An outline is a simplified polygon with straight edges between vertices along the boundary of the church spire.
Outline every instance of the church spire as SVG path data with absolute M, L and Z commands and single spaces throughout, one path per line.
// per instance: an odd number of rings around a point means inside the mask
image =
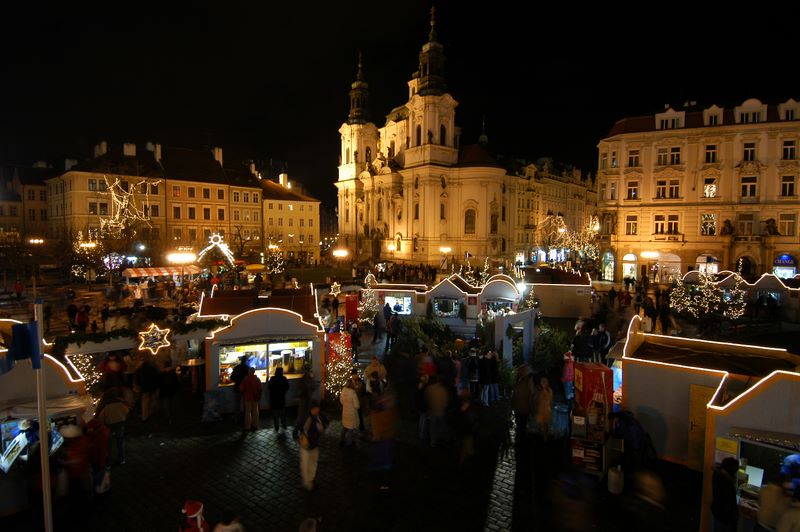
M 419 56 L 419 69 L 415 77 L 419 77 L 419 94 L 424 95 L 440 95 L 444 93 L 446 89 L 444 77 L 444 68 L 445 58 L 442 44 L 438 42 L 438 38 L 435 28 L 435 6 L 432 6 L 431 11 L 429 40 L 423 46 Z
M 485 114 L 482 119 L 482 128 L 481 133 L 478 139 L 478 143 L 483 146 L 486 146 L 488 143 L 488 137 L 486 133 L 485 122 Z
M 350 101 L 350 109 L 348 117 L 348 124 L 363 124 L 368 122 L 367 111 L 369 96 L 368 84 L 364 80 L 362 55 L 359 51 L 358 62 L 358 67 L 356 79 L 351 85 L 351 89 L 349 93 Z

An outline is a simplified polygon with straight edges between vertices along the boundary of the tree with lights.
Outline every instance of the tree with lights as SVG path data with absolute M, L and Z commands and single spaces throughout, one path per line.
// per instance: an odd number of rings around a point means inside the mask
M 358 319 L 360 323 L 368 323 L 373 326 L 375 317 L 380 310 L 380 306 L 377 299 L 375 292 L 372 286 L 378 283 L 373 273 L 369 273 L 365 279 L 365 288 L 362 292 L 361 300 L 358 304 Z
M 519 308 L 520 312 L 530 309 L 534 308 L 538 308 L 539 304 L 538 300 L 534 294 L 533 286 L 531 285 L 528 289 L 525 299 L 520 303 Z
M 285 265 L 283 257 L 280 251 L 273 249 L 268 250 L 268 258 L 267 256 L 266 266 L 268 273 L 273 274 L 278 274 L 282 273 L 285 269 Z
M 331 341 L 332 351 L 329 355 L 326 365 L 325 388 L 334 398 L 338 398 L 340 392 L 349 379 L 353 367 L 352 360 L 352 352 L 349 346 L 350 340 L 350 335 L 345 332 L 340 332 L 337 341 Z

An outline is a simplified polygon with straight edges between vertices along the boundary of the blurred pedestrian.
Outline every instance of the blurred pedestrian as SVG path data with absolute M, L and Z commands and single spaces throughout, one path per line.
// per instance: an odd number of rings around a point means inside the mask
M 517 376 L 512 399 L 512 408 L 515 417 L 516 433 L 517 442 L 523 442 L 526 432 L 528 419 L 533 407 L 534 391 L 532 378 L 531 378 L 528 365 L 524 364 L 517 369 Z
M 371 376 L 373 372 L 377 372 L 380 380 L 385 382 L 387 377 L 387 372 L 385 366 L 381 364 L 377 356 L 373 356 L 369 365 L 364 369 L 364 375 Z
M 445 441 L 447 434 L 447 429 L 445 416 L 449 400 L 449 391 L 442 383 L 437 375 L 431 375 L 429 379 L 429 384 L 425 389 L 424 396 L 427 406 L 428 419 L 430 430 L 430 441 L 431 447 L 436 447 Z
M 297 417 L 295 424 L 297 425 L 308 410 L 309 410 L 314 390 L 314 385 L 313 372 L 307 369 L 303 376 L 297 381 L 296 395 L 298 399 Z
M 321 438 L 328 425 L 328 419 L 320 410 L 319 402 L 312 401 L 310 409 L 306 412 L 298 425 L 294 427 L 293 435 L 300 449 L 300 468 L 303 487 L 308 491 L 314 490 L 319 454 L 319 447 Z
M 355 389 L 355 385 L 352 379 L 349 379 L 342 389 L 339 397 L 342 408 L 342 429 L 340 441 L 340 446 L 350 446 L 354 445 L 353 438 L 353 433 L 358 427 L 358 411 L 360 408 L 360 403 Z
M 736 532 L 738 524 L 737 479 L 737 472 L 739 468 L 739 463 L 737 459 L 732 457 L 726 457 L 719 465 L 714 467 L 712 478 L 712 494 L 711 511 L 713 519 L 713 532 Z
M 275 432 L 280 431 L 279 421 L 285 431 L 287 428 L 286 403 L 285 397 L 289 389 L 289 384 L 288 379 L 284 376 L 282 367 L 277 367 L 274 375 L 269 380 L 267 385 L 269 393 L 270 403 L 270 408 L 273 420 Z
M 244 430 L 256 431 L 259 427 L 259 406 L 262 390 L 262 383 L 255 374 L 255 368 L 248 367 L 248 375 L 243 381 L 240 387 L 244 401 Z
M 239 363 L 233 369 L 230 377 L 233 384 L 235 405 L 234 412 L 234 419 L 237 421 L 243 410 L 243 402 L 241 390 L 240 390 L 242 383 L 248 374 L 247 358 L 246 354 L 239 357 Z
M 24 290 L 24 286 L 20 279 L 16 279 L 14 286 L 14 289 L 16 296 L 17 301 L 20 301 L 22 298 L 22 294 Z
M 244 532 L 244 529 L 233 510 L 229 509 L 224 509 L 222 516 L 222 520 L 214 527 L 213 532 Z
M 146 358 L 135 371 L 135 385 L 141 393 L 141 415 L 142 421 L 147 421 L 157 405 L 160 382 L 160 372 L 153 362 Z
M 109 463 L 111 455 L 111 444 L 113 441 L 116 445 L 117 458 L 116 462 L 121 465 L 126 464 L 126 452 L 125 429 L 126 421 L 130 410 L 130 406 L 119 392 L 120 388 L 113 388 L 106 391 L 101 399 L 100 403 L 96 412 L 95 417 L 100 423 L 108 427 L 111 432 L 111 437 L 109 440 Z
M 549 439 L 549 429 L 552 416 L 552 409 L 553 393 L 550 387 L 548 378 L 545 376 L 541 376 L 538 381 L 535 391 L 534 399 L 535 405 L 535 419 L 539 434 L 545 439 Z
M 162 406 L 168 424 L 172 425 L 172 416 L 174 409 L 174 402 L 178 387 L 178 378 L 175 369 L 172 365 L 171 359 L 167 359 L 164 364 L 164 367 L 160 375 L 160 380 L 159 393 Z

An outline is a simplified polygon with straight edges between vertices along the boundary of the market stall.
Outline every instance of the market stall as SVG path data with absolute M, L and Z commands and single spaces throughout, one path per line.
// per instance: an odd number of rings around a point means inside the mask
M 291 385 L 286 398 L 288 405 L 297 404 L 297 383 L 308 371 L 312 372 L 315 387 L 318 391 L 324 361 L 322 332 L 314 325 L 305 321 L 300 314 L 284 309 L 270 307 L 249 311 L 233 318 L 230 325 L 213 332 L 206 340 L 206 393 L 208 400 L 216 402 L 221 412 L 233 412 L 235 402 L 231 375 L 235 366 L 242 360 L 250 367 L 254 368 L 257 376 L 265 384 L 280 366 Z M 268 407 L 268 393 L 262 393 L 262 407 Z

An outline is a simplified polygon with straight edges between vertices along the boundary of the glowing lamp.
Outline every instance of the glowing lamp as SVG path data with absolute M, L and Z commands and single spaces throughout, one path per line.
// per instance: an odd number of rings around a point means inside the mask
M 452 250 L 452 248 L 448 246 L 443 246 L 439 248 L 439 251 L 444 254 L 447 254 L 451 252 Z
M 168 261 L 173 264 L 190 264 L 196 261 L 196 254 L 189 252 L 175 252 L 168 255 L 167 258 Z
M 348 256 L 349 254 L 348 250 L 344 249 L 334 249 L 332 253 L 333 256 L 339 258 L 343 258 Z
M 645 251 L 640 253 L 641 258 L 648 259 L 655 259 L 659 257 L 659 252 L 655 251 Z

